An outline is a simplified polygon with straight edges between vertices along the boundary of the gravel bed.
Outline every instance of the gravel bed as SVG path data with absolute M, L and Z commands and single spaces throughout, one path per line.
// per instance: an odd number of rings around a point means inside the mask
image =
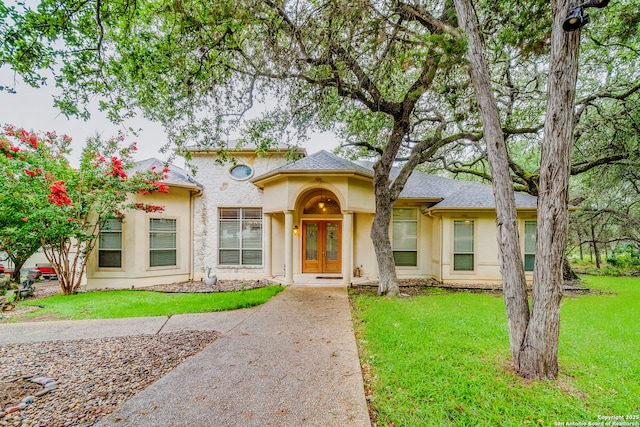
M 208 286 L 202 281 L 190 281 L 158 285 L 136 288 L 131 288 L 138 290 L 158 291 L 172 293 L 176 292 L 185 293 L 200 293 L 223 292 L 244 290 L 260 288 L 270 285 L 269 284 L 260 280 L 218 280 L 214 286 Z
M 33 403 L 16 412 L 2 416 L 0 412 L 0 426 L 28 426 L 33 427 L 56 426 L 91 426 L 138 392 L 144 389 L 191 356 L 200 351 L 219 337 L 217 332 L 187 331 L 182 332 L 124 337 L 7 345 L 0 346 L 0 381 L 5 384 L 11 381 L 18 382 L 20 377 L 27 375 L 44 376 L 58 379 L 57 389 L 35 399 Z M 0 402 L 0 410 L 18 402 Z M 10 399 L 16 399 L 15 393 Z

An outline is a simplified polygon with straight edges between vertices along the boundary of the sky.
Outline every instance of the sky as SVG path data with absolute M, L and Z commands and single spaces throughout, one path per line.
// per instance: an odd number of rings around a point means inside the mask
M 21 82 L 19 76 L 14 83 L 14 74 L 6 67 L 1 67 L 0 72 L 0 85 L 9 85 L 15 87 L 17 94 L 0 92 L 0 125 L 9 124 L 37 132 L 55 131 L 58 135 L 67 134 L 72 138 L 72 151 L 70 160 L 72 164 L 77 164 L 79 156 L 87 138 L 99 134 L 105 139 L 117 135 L 119 130 L 125 133 L 127 144 L 136 140 L 138 148 L 134 159 L 138 161 L 153 157 L 166 161 L 166 156 L 157 150 L 166 143 L 167 137 L 161 125 L 142 118 L 127 121 L 122 125 L 116 125 L 112 123 L 96 108 L 90 108 L 91 118 L 88 122 L 81 119 L 69 119 L 53 107 L 53 98 L 56 88 L 46 87 L 35 89 Z M 309 154 L 322 150 L 330 151 L 339 145 L 339 141 L 330 133 L 312 134 L 310 140 L 301 144 Z M 129 127 L 143 130 L 136 136 L 126 132 Z M 184 167 L 182 159 L 177 159 L 173 161 L 177 166 Z

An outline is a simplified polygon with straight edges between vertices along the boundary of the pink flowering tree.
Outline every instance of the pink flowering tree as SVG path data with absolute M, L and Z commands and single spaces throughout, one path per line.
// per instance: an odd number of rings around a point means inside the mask
M 64 295 L 76 293 L 83 279 L 88 259 L 97 241 L 99 231 L 110 218 L 124 220 L 124 214 L 129 208 L 156 212 L 163 207 L 140 203 L 132 203 L 129 196 L 136 193 L 143 194 L 168 191 L 167 185 L 160 182 L 169 170 L 147 171 L 130 176 L 126 171 L 132 167 L 132 155 L 136 148 L 135 143 L 126 146 L 122 137 L 106 140 L 96 137 L 88 140 L 82 154 L 79 169 L 72 168 L 67 160 L 70 138 L 52 133 L 41 135 L 8 126 L 0 135 L 0 171 L 8 178 L 0 186 L 2 200 L 0 214 L 0 243 L 10 256 L 18 251 L 20 239 L 30 243 L 29 249 L 20 254 L 23 259 L 14 262 L 21 265 L 38 247 L 42 247 L 47 258 L 55 269 Z M 11 200 L 6 206 L 4 200 Z

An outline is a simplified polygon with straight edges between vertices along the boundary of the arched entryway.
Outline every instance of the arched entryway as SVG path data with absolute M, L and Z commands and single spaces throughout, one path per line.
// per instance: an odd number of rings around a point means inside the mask
M 301 202 L 302 242 L 302 273 L 337 274 L 342 273 L 342 218 L 340 205 L 338 199 L 332 192 L 322 189 L 315 189 L 305 195 Z

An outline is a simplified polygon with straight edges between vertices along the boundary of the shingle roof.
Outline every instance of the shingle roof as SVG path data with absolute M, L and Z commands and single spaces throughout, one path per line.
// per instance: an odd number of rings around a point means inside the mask
M 492 186 L 475 182 L 461 181 L 427 174 L 414 170 L 398 198 L 413 199 L 443 199 L 431 208 L 495 208 L 495 201 Z M 521 208 L 537 208 L 537 198 L 527 194 L 515 192 L 516 207 Z M 373 162 L 357 161 L 358 164 L 372 171 L 373 167 Z M 390 176 L 394 180 L 398 175 L 401 168 L 392 168 Z
M 440 202 L 436 204 L 433 208 L 495 208 L 495 201 L 492 186 L 473 182 L 463 182 L 457 181 L 463 184 L 452 194 L 445 198 Z M 537 198 L 531 195 L 515 192 L 516 207 L 521 208 L 537 208 Z
M 440 200 L 431 208 L 443 208 L 447 209 L 470 208 L 488 209 L 496 207 L 492 187 L 481 183 L 462 181 L 423 173 L 415 170 L 409 178 L 399 198 L 404 199 L 431 199 L 435 201 Z M 274 170 L 263 176 L 285 171 L 290 172 L 331 171 L 358 172 L 367 176 L 373 177 L 373 163 L 365 161 L 351 162 L 336 155 L 323 150 Z M 516 193 L 515 196 L 517 208 L 537 208 L 537 198 L 528 194 Z M 392 180 L 399 174 L 400 168 L 393 168 L 390 175 Z
M 170 185 L 186 186 L 195 187 L 202 189 L 204 187 L 190 176 L 188 174 L 185 170 L 174 165 L 169 165 L 169 171 L 166 178 L 160 182 Z M 150 170 L 152 166 L 155 166 L 156 170 L 160 171 L 164 168 L 165 164 L 157 158 L 150 158 L 135 163 L 131 170 L 132 174 L 139 171 L 146 171 Z
M 323 150 L 322 150 L 289 164 L 283 166 L 275 170 L 278 171 L 340 171 L 349 172 L 347 171 L 359 172 L 373 177 L 373 171 L 348 160 L 341 158 L 336 155 Z

